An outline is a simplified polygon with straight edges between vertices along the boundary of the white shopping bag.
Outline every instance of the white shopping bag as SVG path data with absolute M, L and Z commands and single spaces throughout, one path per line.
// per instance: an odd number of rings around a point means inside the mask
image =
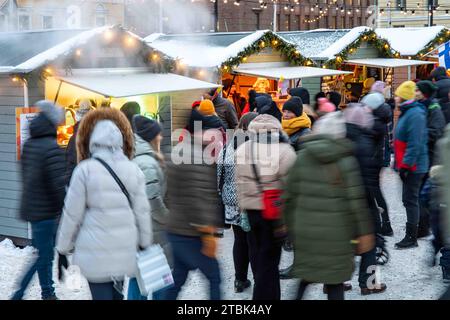
M 138 271 L 136 277 L 141 294 L 145 296 L 149 296 L 152 293 L 165 288 L 171 286 L 174 282 L 169 264 L 163 250 L 159 244 L 157 244 L 149 247 L 143 251 L 137 252 L 137 261 Z

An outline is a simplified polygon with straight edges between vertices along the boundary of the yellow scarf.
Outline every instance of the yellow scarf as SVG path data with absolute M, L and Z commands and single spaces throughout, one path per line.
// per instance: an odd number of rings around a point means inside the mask
M 283 129 L 289 136 L 293 134 L 303 128 L 311 128 L 311 121 L 307 114 L 304 111 L 300 117 L 293 118 L 289 120 L 282 120 L 282 127 Z

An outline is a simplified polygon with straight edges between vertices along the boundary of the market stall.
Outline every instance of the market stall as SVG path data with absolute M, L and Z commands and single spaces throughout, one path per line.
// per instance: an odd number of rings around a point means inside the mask
M 291 66 L 281 63 L 249 63 L 247 64 L 241 64 L 238 68 L 234 69 L 232 73 L 238 76 L 238 82 L 242 85 L 244 83 L 254 84 L 250 87 L 258 92 L 271 94 L 273 99 L 278 105 L 280 109 L 288 97 L 287 88 L 302 86 L 308 89 L 316 90 L 321 87 L 324 80 L 331 81 L 336 81 L 338 76 L 349 74 L 352 72 L 305 66 Z M 262 87 L 258 87 L 258 83 L 262 81 L 268 83 Z M 315 88 L 311 88 L 310 85 L 316 83 Z M 313 83 L 311 79 L 317 80 Z
M 353 96 L 357 98 L 365 94 L 370 90 L 371 86 L 375 81 L 380 80 L 387 83 L 386 96 L 390 95 L 394 89 L 404 81 L 417 79 L 415 71 L 417 66 L 433 64 L 434 62 L 428 61 L 407 59 L 385 58 L 371 58 L 369 59 L 354 59 L 346 60 L 344 63 L 343 69 L 353 70 L 353 74 L 344 79 L 345 83 L 345 89 L 346 97 L 350 100 Z
M 21 184 L 18 162 L 22 146 L 28 137 L 28 126 L 39 110 L 32 105 L 37 101 L 44 99 L 55 101 L 66 110 L 66 123 L 58 128 L 58 143 L 63 147 L 68 143 L 76 119 L 74 115 L 82 102 L 88 103 L 91 108 L 109 107 L 120 108 L 126 101 L 137 101 L 141 106 L 141 114 L 157 119 L 162 123 L 164 139 L 162 145 L 163 152 L 170 152 L 173 130 L 184 127 L 190 112 L 192 101 L 198 100 L 205 91 L 218 87 L 217 84 L 190 78 L 171 73 L 176 62 L 162 53 L 147 46 L 143 39 L 119 27 L 102 27 L 91 30 L 71 32 L 58 32 L 57 42 L 52 37 L 56 31 L 29 32 L 0 34 L 0 46 L 9 48 L 0 58 L 0 237 L 7 236 L 17 240 L 30 238 L 30 227 L 18 218 L 18 210 L 20 206 Z M 24 43 L 19 39 L 25 39 L 30 43 L 37 43 L 29 50 L 24 50 Z

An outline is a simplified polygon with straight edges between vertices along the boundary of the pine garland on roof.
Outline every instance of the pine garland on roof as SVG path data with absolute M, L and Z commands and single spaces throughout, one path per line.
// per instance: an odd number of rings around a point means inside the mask
M 361 46 L 363 42 L 367 42 L 369 44 L 374 46 L 380 53 L 382 57 L 392 58 L 393 57 L 399 57 L 400 55 L 398 52 L 392 49 L 388 41 L 377 36 L 377 34 L 372 30 L 367 30 L 360 35 L 357 39 L 343 49 L 340 53 L 336 54 L 334 59 L 331 59 L 325 62 L 323 66 L 325 68 L 329 68 L 336 69 L 340 67 L 342 63 L 346 61 L 350 55 L 356 52 Z
M 450 30 L 446 28 L 445 28 L 439 32 L 437 36 L 432 40 L 421 50 L 414 56 L 412 57 L 419 59 L 423 58 L 425 55 L 436 49 L 441 45 L 449 41 L 450 41 Z
M 284 57 L 293 65 L 305 65 L 310 66 L 314 64 L 312 60 L 307 58 L 300 54 L 295 45 L 287 42 L 271 31 L 268 31 L 258 40 L 251 45 L 247 47 L 235 56 L 230 58 L 221 65 L 222 70 L 227 72 L 238 66 L 240 64 L 247 61 L 248 57 L 252 55 L 256 54 L 268 47 L 270 47 L 281 52 Z

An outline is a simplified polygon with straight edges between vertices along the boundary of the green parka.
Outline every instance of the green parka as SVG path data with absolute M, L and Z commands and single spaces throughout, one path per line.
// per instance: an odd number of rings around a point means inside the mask
M 339 284 L 350 279 L 354 270 L 355 245 L 351 242 L 360 236 L 372 233 L 372 229 L 359 167 L 353 155 L 351 142 L 345 139 L 333 139 L 329 136 L 316 134 L 303 138 L 304 144 L 295 164 L 290 171 L 284 195 L 286 201 L 285 214 L 287 224 L 293 237 L 295 250 L 294 273 L 297 277 L 309 282 L 329 284 Z

